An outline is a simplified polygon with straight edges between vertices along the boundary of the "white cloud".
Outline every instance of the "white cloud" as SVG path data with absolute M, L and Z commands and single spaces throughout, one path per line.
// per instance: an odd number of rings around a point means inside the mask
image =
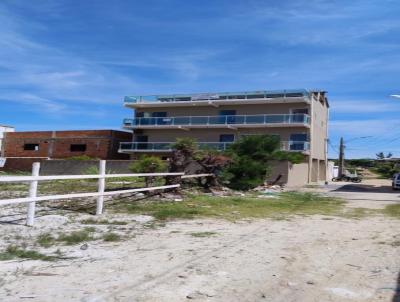
M 388 32 L 393 29 L 398 29 L 399 25 L 398 19 L 388 18 L 383 12 L 390 13 L 397 3 L 389 0 L 383 0 L 379 2 L 361 0 L 345 1 L 340 5 L 340 1 L 308 0 L 298 0 L 294 1 L 281 1 L 271 5 L 266 5 L 265 1 L 252 1 L 253 5 L 248 5 L 242 12 L 238 12 L 235 19 L 239 19 L 238 24 L 242 24 L 245 18 L 247 26 L 251 26 L 250 33 L 256 33 L 267 41 L 281 43 L 288 45 L 308 45 L 325 46 L 330 45 L 334 47 L 346 46 L 362 42 L 366 44 L 374 44 L 366 40 L 371 36 Z
M 33 106 L 32 108 L 36 111 L 44 110 L 50 113 L 58 113 L 66 110 L 66 106 L 65 105 L 58 102 L 47 99 L 30 94 L 24 93 L 26 94 L 20 94 L 20 96 L 14 101 L 21 102 L 28 105 Z

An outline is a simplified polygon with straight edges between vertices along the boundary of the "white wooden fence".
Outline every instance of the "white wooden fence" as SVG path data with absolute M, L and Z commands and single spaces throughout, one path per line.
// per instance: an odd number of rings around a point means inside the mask
M 105 178 L 137 177 L 166 176 L 181 176 L 181 178 L 189 178 L 210 176 L 213 174 L 204 174 L 184 175 L 184 173 L 142 173 L 120 174 L 106 174 L 106 160 L 101 160 L 99 164 L 99 175 L 69 175 L 47 176 L 39 176 L 40 166 L 39 162 L 33 163 L 32 172 L 32 176 L 10 176 L 0 177 L 0 183 L 5 182 L 30 182 L 29 197 L 8 199 L 0 200 L 0 206 L 15 204 L 28 203 L 26 224 L 29 226 L 33 226 L 35 217 L 35 210 L 36 202 L 76 198 L 97 197 L 96 210 L 96 215 L 99 215 L 103 213 L 104 196 L 109 196 L 113 195 L 140 192 L 160 190 L 175 188 L 180 187 L 180 184 L 169 185 L 132 189 L 120 190 L 105 192 Z M 63 180 L 77 180 L 80 179 L 98 179 L 98 191 L 90 193 L 78 193 L 57 195 L 37 196 L 38 182 L 40 181 Z

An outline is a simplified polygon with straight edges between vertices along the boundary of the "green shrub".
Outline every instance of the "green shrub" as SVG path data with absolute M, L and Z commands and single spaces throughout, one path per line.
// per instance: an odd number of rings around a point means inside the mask
M 90 166 L 84 170 L 83 174 L 86 175 L 99 175 L 99 167 L 97 166 Z
M 45 247 L 49 247 L 53 245 L 55 241 L 55 239 L 50 233 L 46 233 L 38 236 L 37 242 L 40 246 Z
M 280 150 L 280 140 L 278 136 L 264 135 L 253 135 L 242 137 L 239 141 L 235 142 L 227 152 L 230 156 L 232 160 L 230 165 L 224 169 L 220 176 L 232 189 L 247 190 L 253 188 L 264 183 L 265 179 L 271 171 L 269 163 L 272 160 L 287 160 L 293 163 L 299 163 L 303 162 L 305 158 L 303 154 L 299 152 L 286 152 Z
M 156 156 L 147 156 L 145 155 L 141 157 L 136 161 L 129 166 L 129 168 L 132 172 L 137 173 L 152 173 L 165 172 L 167 168 L 167 167 L 166 163 Z M 156 178 L 157 177 L 145 177 L 146 187 L 148 187 L 152 186 Z
M 230 152 L 239 157 L 243 156 L 247 156 L 254 160 L 259 160 L 259 161 L 272 159 L 272 154 L 280 149 L 280 141 L 279 137 L 270 135 L 251 135 L 242 137 L 237 141 L 231 145 Z
M 279 138 L 274 136 L 262 135 L 253 135 L 249 136 L 245 136 L 231 145 L 230 149 L 227 152 L 233 161 L 224 169 L 220 176 L 227 185 L 233 189 L 246 190 L 253 188 L 263 183 L 267 173 L 269 170 L 268 160 L 272 159 L 272 153 L 279 149 Z
M 93 228 L 88 227 L 83 230 L 78 231 L 74 231 L 68 234 L 60 234 L 56 241 L 62 242 L 66 245 L 72 245 L 87 241 L 93 240 L 93 237 L 90 235 L 96 230 Z
M 279 160 L 286 160 L 293 164 L 297 164 L 301 163 L 305 161 L 305 156 L 303 153 L 297 152 L 280 151 L 276 151 L 273 155 L 274 159 Z
M 10 260 L 18 258 L 23 259 L 39 260 L 48 261 L 53 261 L 60 257 L 56 256 L 51 256 L 45 255 L 33 250 L 26 250 L 28 249 L 18 247 L 14 245 L 9 245 L 4 252 L 0 252 L 0 261 L 3 261 Z
M 227 182 L 230 187 L 235 189 L 242 190 L 248 190 L 262 184 L 270 168 L 266 163 L 262 163 L 247 156 L 243 156 L 235 159 L 231 165 L 221 174 L 223 181 Z
M 173 149 L 187 151 L 187 152 L 194 153 L 197 149 L 197 145 L 196 141 L 192 138 L 177 138 L 176 141 L 172 146 Z
M 385 178 L 392 178 L 394 174 L 399 173 L 400 171 L 400 167 L 397 163 L 393 162 L 379 162 L 375 164 L 375 168 L 373 170 Z
M 120 235 L 115 233 L 110 232 L 105 234 L 104 233 L 103 237 L 102 237 L 104 241 L 109 242 L 116 242 L 121 240 L 122 239 Z

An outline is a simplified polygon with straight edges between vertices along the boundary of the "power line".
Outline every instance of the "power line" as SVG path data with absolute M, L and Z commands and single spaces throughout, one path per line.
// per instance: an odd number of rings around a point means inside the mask
M 339 154 L 339 152 L 332 144 L 330 140 L 328 140 L 328 143 L 332 150 Z

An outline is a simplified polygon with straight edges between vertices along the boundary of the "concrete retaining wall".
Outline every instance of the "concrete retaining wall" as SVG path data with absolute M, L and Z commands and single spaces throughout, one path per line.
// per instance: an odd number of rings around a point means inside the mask
M 74 175 L 85 174 L 89 168 L 99 166 L 99 160 L 46 160 L 41 163 L 40 175 Z M 134 160 L 107 160 L 106 167 L 107 173 L 121 174 L 122 173 L 133 173 L 129 170 L 129 166 Z
M 47 160 L 44 158 L 6 158 L 5 166 L 2 168 L 0 168 L 0 171 L 21 171 L 28 172 L 32 171 L 32 164 L 35 162 L 41 162 Z

